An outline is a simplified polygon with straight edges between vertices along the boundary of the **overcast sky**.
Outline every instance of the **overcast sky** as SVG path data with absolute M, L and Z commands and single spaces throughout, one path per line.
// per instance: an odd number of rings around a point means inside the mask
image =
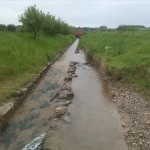
M 59 17 L 63 20 L 71 25 L 78 27 L 78 26 L 83 27 L 83 26 L 90 27 L 98 27 L 102 25 L 105 25 L 109 27 L 116 27 L 121 24 L 126 24 L 141 25 L 150 26 L 150 0 L 0 0 L 0 24 L 13 24 L 17 25 L 21 23 L 18 22 L 18 15 L 22 14 L 27 7 L 36 4 L 39 9 L 45 12 L 49 12 L 57 17 Z

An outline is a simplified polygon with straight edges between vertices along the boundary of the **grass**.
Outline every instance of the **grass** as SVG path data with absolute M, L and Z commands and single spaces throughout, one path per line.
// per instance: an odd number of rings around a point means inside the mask
M 115 79 L 116 79 L 122 82 L 131 84 L 143 90 L 144 92 L 149 93 L 150 89 L 150 31 L 123 31 L 125 32 L 117 31 L 113 31 L 109 32 L 98 32 L 88 33 L 84 36 L 82 37 L 81 42 L 81 46 L 85 48 L 88 55 L 92 57 L 103 64 L 105 71 Z
M 5 101 L 12 97 L 16 91 L 16 90 L 20 88 L 33 79 L 33 78 L 42 68 L 45 65 L 50 61 L 52 61 L 54 57 L 70 44 L 74 39 L 73 35 L 69 35 L 63 36 L 64 35 L 59 35 L 52 37 L 46 37 L 42 35 L 40 36 L 35 40 L 27 34 L 18 33 L 14 33 L 0 32 L 0 101 Z

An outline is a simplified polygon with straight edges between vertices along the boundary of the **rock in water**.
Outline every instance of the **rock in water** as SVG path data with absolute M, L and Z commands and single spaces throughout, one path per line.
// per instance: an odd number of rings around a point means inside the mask
M 71 67 L 69 68 L 68 69 L 67 73 L 74 73 L 75 71 L 75 69 Z
M 67 73 L 64 79 L 65 81 L 72 80 L 72 73 Z
M 73 97 L 74 95 L 75 94 L 71 91 L 66 91 L 66 95 L 69 97 Z
M 63 121 L 67 123 L 71 122 L 71 120 L 69 116 L 64 116 L 63 119 Z
M 65 114 L 66 110 L 67 110 L 66 106 L 57 106 L 55 109 L 55 115 L 56 117 L 60 117 Z
M 73 72 L 72 77 L 78 77 L 78 75 L 74 73 Z
M 64 85 L 61 89 L 61 91 L 65 90 L 72 91 L 71 86 L 70 84 L 68 84 Z
M 60 93 L 59 91 L 59 95 L 58 98 L 61 99 L 66 99 L 67 98 L 67 94 L 66 96 L 65 92 L 61 91 Z

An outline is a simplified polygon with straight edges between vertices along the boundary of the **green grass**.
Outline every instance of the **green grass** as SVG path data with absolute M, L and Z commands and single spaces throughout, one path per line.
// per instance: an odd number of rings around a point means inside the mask
M 59 53 L 65 48 L 72 42 L 73 42 L 74 38 L 72 35 L 62 36 L 64 35 L 59 35 L 52 37 L 46 37 L 42 35 L 41 35 L 35 40 L 27 34 L 15 33 L 0 32 L 0 101 L 4 101 L 10 98 L 14 95 L 15 91 L 26 84 L 28 82 L 32 80 L 33 78 L 42 68 L 45 65 L 50 61 Z
M 127 31 L 123 32 L 119 31 L 113 31 L 109 32 L 100 32 L 88 33 L 84 36 L 82 37 L 81 42 L 81 46 L 85 48 L 87 53 L 87 54 L 103 64 L 104 67 L 106 72 L 113 77 L 118 80 L 122 81 L 122 82 L 131 84 L 148 93 L 150 89 L 150 31 Z M 106 50 L 106 46 L 112 47 L 108 50 Z

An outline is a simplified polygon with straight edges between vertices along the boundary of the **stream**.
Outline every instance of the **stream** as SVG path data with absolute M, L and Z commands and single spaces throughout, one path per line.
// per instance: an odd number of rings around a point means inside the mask
M 79 42 L 78 38 L 68 49 L 52 66 L 40 82 L 35 88 L 28 96 L 21 105 L 15 112 L 11 118 L 10 117 L 9 123 L 0 137 L 0 150 L 19 150 L 23 149 L 26 145 L 38 137 L 49 131 L 49 127 L 53 119 L 55 105 L 55 101 L 50 102 L 50 100 L 64 83 L 64 77 L 66 74 L 70 61 L 76 61 L 80 63 L 76 65 L 78 78 L 73 78 L 71 86 L 75 96 L 74 96 L 72 104 L 69 105 L 68 110 L 70 113 L 70 117 L 71 121 L 68 123 L 64 123 L 60 121 L 59 126 L 52 135 L 46 138 L 43 147 L 48 150 L 126 150 L 128 149 L 123 137 L 123 130 L 122 125 L 123 123 L 120 116 L 115 107 L 108 99 L 104 93 L 106 93 L 103 84 L 102 80 L 97 72 L 91 66 L 86 64 L 86 60 L 84 52 L 80 50 L 80 53 L 75 54 L 75 50 L 77 47 Z

